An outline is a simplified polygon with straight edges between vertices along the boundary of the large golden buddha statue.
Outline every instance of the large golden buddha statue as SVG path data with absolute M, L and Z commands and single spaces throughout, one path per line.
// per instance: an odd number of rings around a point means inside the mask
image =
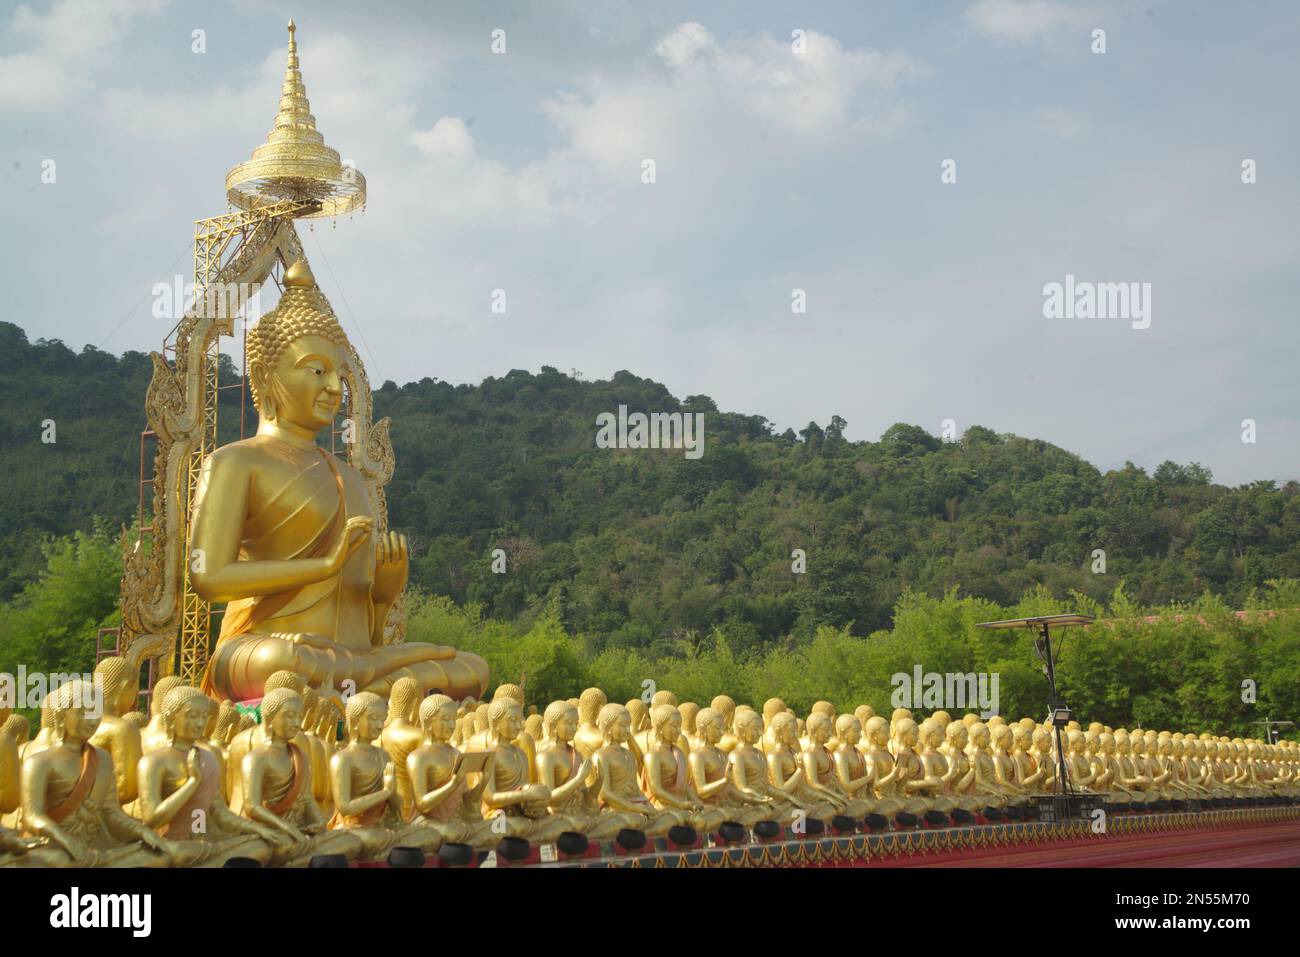
M 330 685 L 387 695 L 396 680 L 409 676 L 425 691 L 436 689 L 453 697 L 483 694 L 489 676 L 486 662 L 478 656 L 419 642 L 386 645 L 383 631 L 388 612 L 407 584 L 408 550 L 404 535 L 377 535 L 372 501 L 364 479 L 355 469 L 316 445 L 315 435 L 333 424 L 343 396 L 342 371 L 349 353 L 346 336 L 304 261 L 299 260 L 285 272 L 285 290 L 277 306 L 247 333 L 247 361 L 260 426 L 253 437 L 221 447 L 206 460 L 196 495 L 190 543 L 203 558 L 202 571 L 192 571 L 192 586 L 205 600 L 228 603 L 216 647 L 204 678 L 204 689 L 218 697 L 239 700 L 260 697 L 267 677 L 278 670 L 293 670 L 312 686 Z

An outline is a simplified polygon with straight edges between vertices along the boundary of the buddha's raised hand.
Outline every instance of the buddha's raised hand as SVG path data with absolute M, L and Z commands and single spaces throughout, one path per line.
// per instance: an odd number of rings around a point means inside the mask
M 399 595 L 406 584 L 409 571 L 409 551 L 406 536 L 391 531 L 384 535 L 380 535 L 375 544 L 375 575 L 372 592 L 375 601 L 382 603 L 390 603 Z
M 331 574 L 337 574 L 344 566 L 353 553 L 359 549 L 369 538 L 373 525 L 373 519 L 368 516 L 358 516 L 348 519 L 343 534 L 330 557 Z

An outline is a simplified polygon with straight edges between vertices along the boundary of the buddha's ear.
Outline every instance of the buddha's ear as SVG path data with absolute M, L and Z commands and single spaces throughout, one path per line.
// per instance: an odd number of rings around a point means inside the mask
M 276 410 L 274 397 L 273 374 L 268 365 L 262 359 L 255 359 L 249 365 L 249 375 L 257 401 L 258 412 L 269 421 L 273 421 L 276 417 Z

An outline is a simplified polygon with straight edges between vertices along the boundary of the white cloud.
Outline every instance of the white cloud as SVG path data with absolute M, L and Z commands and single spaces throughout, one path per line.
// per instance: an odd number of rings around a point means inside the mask
M 1045 38 L 1062 33 L 1081 29 L 1094 24 L 1096 13 L 1093 8 L 1073 5 L 1055 0 L 981 0 L 967 10 L 966 18 L 981 34 L 998 39 L 1026 42 Z
M 0 108 L 42 109 L 65 103 L 77 90 L 87 86 L 94 67 L 103 61 L 105 53 L 129 31 L 132 20 L 141 15 L 156 13 L 167 5 L 167 0 L 58 0 L 42 15 L 26 5 L 17 7 L 5 33 L 9 40 L 29 47 L 19 52 L 0 57 Z
M 463 163 L 473 158 L 475 154 L 475 146 L 474 141 L 464 121 L 458 117 L 441 117 L 430 130 L 412 133 L 412 140 L 421 152 L 437 160 L 455 164 Z

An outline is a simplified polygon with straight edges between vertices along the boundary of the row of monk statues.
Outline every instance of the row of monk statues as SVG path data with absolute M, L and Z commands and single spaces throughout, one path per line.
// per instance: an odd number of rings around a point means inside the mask
M 233 859 L 277 866 L 303 866 L 319 855 L 365 861 L 383 860 L 394 848 L 415 848 L 427 854 L 451 843 L 488 851 L 508 838 L 547 845 L 568 832 L 599 842 L 625 833 L 715 835 L 723 827 L 795 833 L 1019 819 L 1030 811 L 1032 795 L 1054 792 L 1059 766 L 1055 729 L 1027 718 L 1016 722 L 936 712 L 922 720 L 903 708 L 886 718 L 865 705 L 845 714 L 823 700 L 802 719 L 777 698 L 757 710 L 719 694 L 706 708 L 659 690 L 649 702 L 610 703 L 600 688 L 587 688 L 578 698 L 526 709 L 521 687 L 501 684 L 488 703 L 424 693 L 415 677 L 396 679 L 387 700 L 368 690 L 347 696 L 309 686 L 293 671 L 269 675 L 257 723 L 178 678 L 162 678 L 152 691 L 150 716 L 131 719 L 137 678 L 120 658 L 106 658 L 97 666 L 96 682 L 70 681 L 48 695 L 35 736 L 20 715 L 0 715 L 0 866 L 219 866 Z M 1061 732 L 1066 773 L 1073 791 L 1099 795 L 1120 811 L 1294 801 L 1300 794 L 1300 746 L 1213 736 L 1071 724 Z

